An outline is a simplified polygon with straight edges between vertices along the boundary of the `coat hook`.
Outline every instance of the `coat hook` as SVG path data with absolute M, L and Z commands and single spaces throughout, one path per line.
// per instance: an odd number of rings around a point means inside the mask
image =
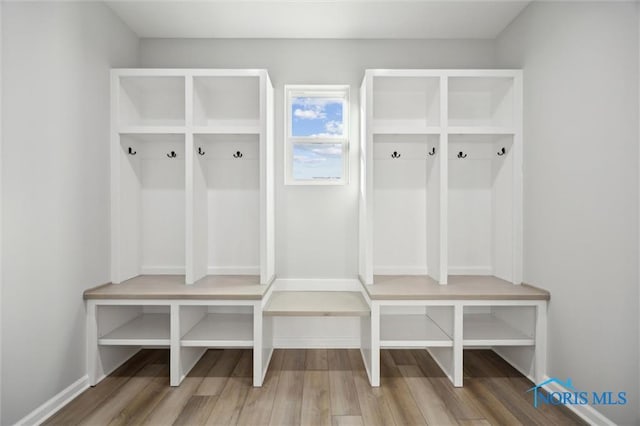
M 436 151 L 436 148 L 434 147 L 433 146 L 430 152 L 429 150 L 428 154 L 431 156 L 435 155 Z
M 397 151 L 395 151 L 391 154 L 391 158 L 392 158 L 396 159 L 401 157 L 401 153 L 400 155 Z
M 243 156 L 243 154 L 239 151 L 238 151 L 232 155 L 234 156 L 232 157 L 237 158 L 242 158 Z
M 502 156 L 506 154 L 506 150 L 505 147 L 502 147 L 497 153 L 498 156 Z
M 198 151 L 197 151 L 199 155 L 205 155 L 205 153 L 200 146 L 199 148 L 198 146 Z
M 136 155 L 137 153 L 137 151 L 133 151 L 131 147 L 129 147 L 128 150 L 128 154 L 134 156 L 132 155 Z
M 177 156 L 176 152 L 175 151 L 171 151 L 167 156 L 169 158 L 176 158 Z
M 460 151 L 457 156 L 460 159 L 466 158 L 467 156 L 467 154 L 465 154 L 461 151 Z

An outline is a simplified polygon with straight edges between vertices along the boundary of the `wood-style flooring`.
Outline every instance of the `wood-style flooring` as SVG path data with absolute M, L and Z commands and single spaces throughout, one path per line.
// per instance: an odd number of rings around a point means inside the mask
M 493 352 L 486 350 L 465 350 L 464 355 L 464 388 L 454 388 L 425 350 L 384 350 L 381 354 L 381 387 L 370 387 L 358 350 L 319 350 L 275 350 L 263 388 L 252 388 L 252 355 L 250 350 L 208 350 L 179 387 L 169 387 L 169 355 L 167 350 L 143 350 L 96 386 L 87 390 L 48 420 L 45 424 L 74 425 L 121 425 L 125 424 L 176 425 L 362 425 L 558 425 L 585 424 L 565 407 L 555 406 L 532 407 L 532 394 L 525 391 L 533 385 Z

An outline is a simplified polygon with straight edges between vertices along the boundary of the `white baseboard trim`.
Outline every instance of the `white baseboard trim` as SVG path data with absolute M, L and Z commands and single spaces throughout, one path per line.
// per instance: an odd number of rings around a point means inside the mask
M 361 291 L 361 286 L 360 281 L 356 278 L 326 279 L 287 278 L 276 278 L 273 287 L 274 291 L 357 291 Z
M 564 405 L 581 418 L 590 424 L 595 425 L 615 426 L 616 424 L 598 411 L 590 405 Z M 551 383 L 543 387 L 548 393 L 557 392 L 571 392 L 570 390 L 556 383 Z M 544 379 L 547 380 L 551 377 L 545 375 Z
M 260 275 L 260 270 L 259 266 L 240 266 L 218 267 L 208 266 L 207 271 L 208 275 Z
M 315 339 L 303 338 L 274 338 L 274 348 L 279 349 L 356 349 L 360 348 L 360 343 L 359 339 L 355 339 L 347 338 L 343 339 L 329 338 L 319 338 Z
M 491 267 L 479 266 L 452 266 L 448 268 L 448 274 L 451 275 L 493 275 L 493 270 Z
M 185 275 L 185 267 L 175 266 L 143 266 L 141 269 L 141 274 L 146 275 Z
M 38 425 L 45 421 L 85 390 L 89 388 L 89 380 L 88 375 L 85 375 L 34 410 L 29 414 L 17 422 L 16 425 L 25 426 Z
M 427 267 L 398 266 L 380 266 L 374 268 L 374 275 L 428 275 Z
M 583 420 L 592 425 L 599 425 L 613 426 L 617 425 L 590 405 L 564 405 L 566 407 Z M 495 353 L 535 384 L 535 380 L 531 375 L 524 371 L 515 363 L 507 357 L 493 349 L 492 349 Z M 571 392 L 570 390 L 556 383 L 551 383 L 542 387 L 544 390 L 550 393 L 555 392 Z M 544 381 L 548 380 L 550 377 L 545 374 Z

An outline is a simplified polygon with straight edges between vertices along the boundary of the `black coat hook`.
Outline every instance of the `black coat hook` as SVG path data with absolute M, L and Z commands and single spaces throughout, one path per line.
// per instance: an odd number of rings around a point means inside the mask
M 395 151 L 391 154 L 391 158 L 392 158 L 396 159 L 401 157 L 401 153 L 400 155 L 397 151 Z
M 172 151 L 168 154 L 166 154 L 168 158 L 176 158 L 177 156 L 176 152 L 174 151 Z
M 198 146 L 198 151 L 197 151 L 199 155 L 205 155 L 205 153 L 200 146 L 199 148 Z
M 239 151 L 238 151 L 232 155 L 234 156 L 232 157 L 237 158 L 242 158 L 243 156 L 243 154 Z
M 498 156 L 502 156 L 506 154 L 506 150 L 505 147 L 502 147 L 497 153 Z
M 128 150 L 128 154 L 134 156 L 132 155 L 136 155 L 137 153 L 137 151 L 133 151 L 131 147 L 129 147 Z
M 428 154 L 431 156 L 435 155 L 436 151 L 436 148 L 434 147 L 433 146 L 430 152 L 429 150 Z
M 465 154 L 461 151 L 460 151 L 457 156 L 458 158 L 462 159 L 467 157 L 467 154 Z

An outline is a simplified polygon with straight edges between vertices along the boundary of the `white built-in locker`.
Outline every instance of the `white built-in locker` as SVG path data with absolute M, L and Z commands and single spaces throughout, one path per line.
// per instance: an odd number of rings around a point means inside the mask
M 259 275 L 261 284 L 271 282 L 274 272 L 273 87 L 265 70 L 120 69 L 112 71 L 112 282 L 117 283 L 142 274 L 185 274 L 185 283 L 190 284 L 207 275 Z
M 360 276 L 364 283 L 373 284 L 374 275 L 427 275 L 445 285 L 449 275 L 490 275 L 518 284 L 522 282 L 522 129 L 521 70 L 367 70 L 361 89 Z

